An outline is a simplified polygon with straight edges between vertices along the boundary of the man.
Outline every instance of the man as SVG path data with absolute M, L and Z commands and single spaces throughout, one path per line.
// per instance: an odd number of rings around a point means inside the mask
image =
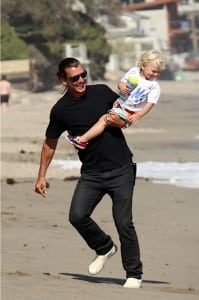
M 79 158 L 82 163 L 81 172 L 81 176 L 76 186 L 72 200 L 69 215 L 69 220 L 79 233 L 91 249 L 95 251 L 97 255 L 89 267 L 89 273 L 92 275 L 98 274 L 103 268 L 107 261 L 116 253 L 117 249 L 110 236 L 105 233 L 91 217 L 92 212 L 105 194 L 107 194 L 111 197 L 113 205 L 113 218 L 118 232 L 121 245 L 121 253 L 123 266 L 126 273 L 126 281 L 123 286 L 129 288 L 138 288 L 141 286 L 142 264 L 140 260 L 140 254 L 138 241 L 135 229 L 132 220 L 132 199 L 136 173 L 135 166 L 132 162 L 132 154 L 126 143 L 122 130 L 112 126 L 108 126 L 102 134 L 91 141 L 85 150 L 78 149 Z M 37 182 L 35 185 L 35 191 L 45 197 L 46 195 L 46 176 L 47 170 L 55 152 L 59 137 L 65 130 L 74 136 L 82 134 L 96 122 L 100 116 L 107 112 L 112 106 L 118 95 L 112 91 L 109 87 L 103 84 L 93 85 L 87 85 L 87 74 L 82 64 L 74 58 L 67 58 L 60 62 L 57 75 L 60 81 L 66 89 L 66 93 L 63 96 L 53 107 L 50 114 L 50 120 L 46 132 L 46 138 L 43 144 L 41 155 L 41 159 Z
M 1 103 L 3 111 L 7 111 L 8 110 L 9 100 L 9 99 L 11 95 L 12 87 L 11 89 L 11 84 L 7 79 L 6 75 L 2 75 L 0 82 L 0 91 Z

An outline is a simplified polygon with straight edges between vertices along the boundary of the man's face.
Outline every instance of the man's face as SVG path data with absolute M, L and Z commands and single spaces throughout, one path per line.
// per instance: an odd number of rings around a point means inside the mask
M 87 82 L 87 73 L 81 64 L 76 67 L 66 68 L 65 71 L 66 75 L 66 79 L 65 83 L 67 87 L 68 92 L 71 96 L 79 98 L 85 94 Z

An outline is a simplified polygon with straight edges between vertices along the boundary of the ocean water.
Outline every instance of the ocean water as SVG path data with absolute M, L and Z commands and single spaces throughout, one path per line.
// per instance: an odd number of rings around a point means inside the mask
M 162 162 L 149 161 L 145 162 L 137 162 L 137 178 L 148 178 L 152 179 L 152 182 L 156 184 L 168 184 L 177 186 L 182 187 L 199 189 L 199 162 L 187 162 L 183 163 L 173 162 Z M 73 160 L 67 159 L 69 160 L 53 160 L 52 165 L 68 170 L 76 169 L 80 169 L 81 165 L 80 160 Z
M 184 163 L 170 162 L 159 162 L 149 161 L 147 162 L 142 162 L 138 163 L 137 168 L 137 176 L 145 178 L 151 178 L 153 183 L 169 184 L 181 187 L 194 188 L 199 188 L 199 162 L 188 162 Z

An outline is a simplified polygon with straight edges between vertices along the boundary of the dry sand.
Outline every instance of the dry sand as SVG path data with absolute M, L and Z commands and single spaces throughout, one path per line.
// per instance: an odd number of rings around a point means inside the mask
M 40 151 L 46 126 L 48 122 L 49 110 L 59 97 L 59 93 L 55 91 L 45 93 L 31 94 L 24 91 L 14 90 L 9 111 L 1 114 L 2 136 L 1 158 L 2 232 L 2 300 L 9 300 L 81 300 L 106 299 L 125 300 L 130 299 L 153 300 L 183 300 L 199 298 L 199 240 L 198 236 L 199 228 L 198 210 L 199 206 L 199 189 L 182 188 L 168 185 L 154 184 L 148 179 L 137 179 L 134 197 L 134 218 L 140 242 L 142 260 L 144 265 L 143 286 L 141 290 L 122 289 L 125 274 L 122 268 L 119 250 L 105 268 L 98 276 L 88 276 L 87 267 L 94 255 L 69 223 L 68 218 L 68 212 L 73 191 L 77 180 L 71 176 L 78 177 L 80 171 L 68 171 L 51 166 L 48 173 L 49 187 L 47 199 L 43 199 L 33 192 L 33 188 L 37 173 L 40 156 Z M 125 129 L 125 134 L 129 145 L 134 152 L 135 162 L 154 161 L 194 162 L 198 161 L 198 142 L 196 138 L 199 134 L 198 106 L 199 82 L 167 82 L 161 81 L 162 93 L 160 102 L 153 111 L 134 128 Z M 113 222 L 111 214 L 111 202 L 109 198 L 105 197 L 95 211 L 94 217 L 119 245 L 118 237 Z M 65 159 L 66 157 L 77 158 L 72 146 L 68 144 L 61 137 L 55 158 Z M 15 184 L 7 184 L 8 177 L 13 180 Z M 116 82 L 109 82 L 109 86 L 116 87 Z

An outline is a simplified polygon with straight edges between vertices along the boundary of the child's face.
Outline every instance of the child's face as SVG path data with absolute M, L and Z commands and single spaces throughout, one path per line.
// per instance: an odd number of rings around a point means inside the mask
M 158 66 L 157 67 L 157 62 L 155 61 L 151 61 L 146 64 L 142 66 L 141 70 L 141 74 L 146 78 L 144 79 L 151 80 L 155 80 L 160 74 L 160 70 Z

